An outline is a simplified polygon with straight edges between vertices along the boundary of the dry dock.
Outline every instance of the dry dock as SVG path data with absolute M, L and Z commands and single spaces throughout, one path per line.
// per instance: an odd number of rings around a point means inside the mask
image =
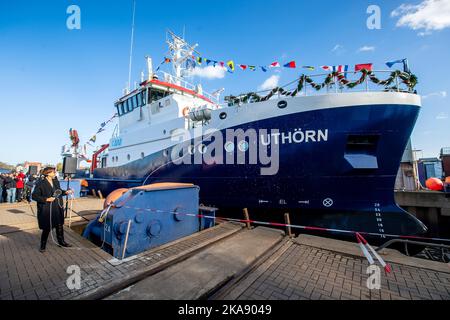
M 450 299 L 450 268 L 448 264 L 407 257 L 393 250 L 383 250 L 383 258 L 392 265 L 393 273 L 381 275 L 381 290 L 369 290 L 366 285 L 368 263 L 356 244 L 352 243 L 304 235 L 291 239 L 279 231 L 260 227 L 248 231 L 242 224 L 220 223 L 215 227 L 122 261 L 118 261 L 80 236 L 77 232 L 66 227 L 66 240 L 75 246 L 70 249 L 59 248 L 49 239 L 47 253 L 38 252 L 40 232 L 37 227 L 34 205 L 0 204 L 0 300 L 45 299 L 228 299 L 250 300 L 257 299 L 269 300 L 336 299 L 417 300 L 430 299 L 435 300 Z M 102 201 L 95 199 L 81 199 L 74 202 L 73 211 L 84 217 L 75 216 L 72 220 L 72 226 L 94 218 L 102 206 Z M 71 266 L 79 266 L 81 279 L 80 288 L 70 289 L 67 285 Z

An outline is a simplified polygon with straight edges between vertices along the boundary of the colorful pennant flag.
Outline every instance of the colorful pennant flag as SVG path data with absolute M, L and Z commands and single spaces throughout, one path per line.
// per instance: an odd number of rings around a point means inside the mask
M 186 69 L 191 70 L 191 69 L 195 69 L 196 65 L 194 61 L 190 59 L 189 59 L 187 60 L 186 61 Z
M 231 60 L 227 62 L 227 65 L 231 71 L 232 72 L 236 71 L 235 70 L 235 66 L 234 61 Z
M 215 68 L 217 63 L 222 67 L 228 67 L 228 72 L 232 73 L 235 72 L 236 63 L 232 60 L 226 62 L 209 59 L 200 57 L 192 56 L 193 61 L 187 60 L 186 65 L 187 69 L 196 67 L 197 62 L 200 66 L 204 62 L 209 66 L 212 62 Z M 237 64 L 238 67 L 243 70 L 247 70 L 256 71 L 257 68 L 261 68 L 261 71 L 266 72 L 271 68 L 279 68 L 282 66 L 286 68 L 297 68 L 296 61 L 291 61 L 287 63 L 282 65 L 277 61 L 276 61 L 266 66 L 257 66 L 251 65 Z M 336 72 L 344 75 L 339 75 L 342 77 L 346 77 L 349 70 L 349 65 L 338 65 L 336 66 L 324 65 L 319 67 L 324 70 L 330 72 Z M 395 64 L 399 63 L 403 63 L 405 72 L 409 72 L 409 69 L 407 59 L 398 60 L 386 62 L 386 65 L 391 68 Z M 366 63 L 364 64 L 359 64 L 355 65 L 355 73 L 364 69 L 372 72 L 373 67 L 373 63 Z M 300 67 L 306 69 L 312 71 L 316 70 L 316 67 L 308 65 Z M 171 62 L 170 58 L 165 58 L 165 62 Z
M 396 60 L 394 61 L 386 62 L 386 65 L 390 68 L 392 68 L 392 66 L 399 63 L 403 63 L 403 66 L 404 72 L 408 72 L 409 73 L 410 71 L 408 63 L 408 61 L 405 57 L 405 59 Z
M 347 65 L 340 65 L 336 66 L 333 66 L 333 72 L 344 73 L 344 77 L 347 77 L 347 73 L 349 69 L 349 66 Z
M 292 61 L 284 65 L 284 67 L 289 68 L 296 68 L 296 62 L 294 61 Z
M 340 65 L 336 66 L 332 66 L 332 71 L 335 72 L 342 72 L 344 68 L 344 67 L 343 65 Z
M 372 68 L 373 64 L 371 63 L 368 63 L 364 64 L 359 64 L 355 65 L 355 72 L 356 72 L 360 71 L 364 69 L 368 71 L 372 71 Z

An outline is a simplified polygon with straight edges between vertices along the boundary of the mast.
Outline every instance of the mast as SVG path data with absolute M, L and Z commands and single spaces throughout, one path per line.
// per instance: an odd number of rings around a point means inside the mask
M 135 14 L 136 4 L 136 0 L 133 0 L 133 10 L 132 21 L 131 40 L 130 49 L 129 66 L 129 70 L 127 88 L 127 93 L 131 92 L 130 91 L 131 83 L 131 77 L 132 63 L 133 47 L 134 43 L 134 39 L 135 19 Z
M 180 85 L 180 79 L 185 75 L 186 65 L 186 61 L 192 58 L 193 53 L 195 52 L 199 54 L 195 49 L 198 45 L 196 43 L 193 47 L 189 44 L 182 38 L 174 34 L 172 31 L 168 30 L 167 33 L 167 37 L 166 41 L 169 47 L 169 53 L 173 68 L 173 74 L 176 78 L 174 79 L 176 84 Z

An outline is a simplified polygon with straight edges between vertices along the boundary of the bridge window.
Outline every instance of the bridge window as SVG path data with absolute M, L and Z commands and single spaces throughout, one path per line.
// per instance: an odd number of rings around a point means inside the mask
M 136 96 L 137 101 L 137 105 L 138 107 L 142 107 L 142 102 L 141 93 L 138 93 Z
M 151 103 L 159 100 L 163 98 L 168 95 L 168 93 L 158 90 L 152 89 L 150 90 L 149 99 L 149 103 Z
M 128 109 L 127 107 L 128 112 L 129 112 L 133 111 L 133 107 L 132 102 L 130 97 L 127 101 L 127 103 Z
M 137 109 L 137 97 L 136 95 L 132 97 L 131 96 L 132 105 L 132 109 L 133 111 L 136 107 Z

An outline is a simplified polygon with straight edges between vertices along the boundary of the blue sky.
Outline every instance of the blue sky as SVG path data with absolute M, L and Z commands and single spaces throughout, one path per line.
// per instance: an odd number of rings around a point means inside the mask
M 151 1 L 137 0 L 136 25 L 132 75 L 135 82 L 139 80 L 141 71 L 145 69 L 144 55 L 151 54 L 156 64 L 162 60 L 167 50 L 164 31 L 168 28 L 181 34 L 185 28 L 187 41 L 200 44 L 198 49 L 204 57 L 226 61 L 232 58 L 236 63 L 262 65 L 277 61 L 281 63 L 296 60 L 298 65 L 334 65 L 372 62 L 377 69 L 384 68 L 385 61 L 407 57 L 412 70 L 419 78 L 418 92 L 425 97 L 422 110 L 412 138 L 414 148 L 423 150 L 423 156 L 437 156 L 441 147 L 450 145 L 449 97 L 450 87 L 450 23 L 446 17 L 436 17 L 436 9 L 442 15 L 450 16 L 447 0 L 406 0 L 376 1 L 381 10 L 381 30 L 369 30 L 365 24 L 369 16 L 366 11 L 373 1 L 356 0 L 348 1 L 191 1 Z M 49 1 L 0 2 L 0 95 L 1 99 L 0 130 L 0 160 L 12 164 L 28 160 L 55 164 L 60 161 L 60 147 L 69 142 L 68 128 L 76 128 L 84 142 L 97 131 L 99 124 L 114 114 L 113 101 L 120 96 L 127 81 L 131 25 L 132 1 L 53 0 Z M 238 71 L 221 79 L 196 79 L 209 91 L 224 87 L 226 94 L 237 94 L 254 90 L 272 75 L 280 76 L 279 84 L 287 83 L 299 77 L 301 70 L 282 69 L 282 73 L 244 72 Z M 81 30 L 70 30 L 66 27 L 67 7 L 73 3 L 81 8 Z M 113 126 L 98 137 L 98 142 L 108 142 Z M 392 16 L 394 9 L 399 14 Z

